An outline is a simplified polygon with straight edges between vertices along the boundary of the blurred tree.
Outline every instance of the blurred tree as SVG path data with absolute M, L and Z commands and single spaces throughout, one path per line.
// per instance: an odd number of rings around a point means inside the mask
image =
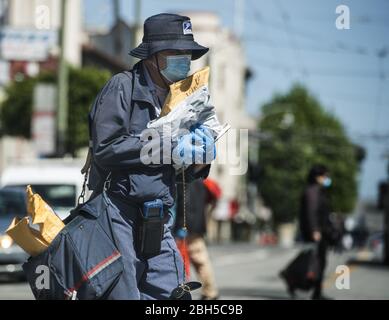
M 88 114 L 90 107 L 99 91 L 110 76 L 109 72 L 89 67 L 80 69 L 71 68 L 69 74 L 69 108 L 68 127 L 66 147 L 66 152 L 74 155 L 78 149 L 88 145 Z M 34 87 L 38 82 L 55 83 L 56 77 L 54 73 L 45 72 L 33 78 L 26 78 L 21 81 L 11 83 L 6 89 L 6 98 L 0 107 L 0 119 L 2 126 L 2 133 L 7 135 L 16 136 L 31 137 L 31 120 L 33 100 L 33 93 Z
M 308 93 L 304 87 L 296 85 L 286 95 L 277 95 L 268 103 L 263 106 L 259 127 L 262 133 L 266 134 L 271 138 L 260 141 L 259 156 L 259 164 L 261 168 L 261 176 L 259 180 L 259 186 L 260 192 L 265 202 L 274 211 L 274 224 L 294 221 L 299 211 L 301 193 L 306 181 L 307 174 L 311 166 L 316 163 L 325 164 L 330 169 L 333 179 L 333 183 L 329 191 L 335 211 L 345 213 L 350 212 L 354 206 L 357 194 L 357 177 L 358 167 L 357 162 L 361 157 L 360 150 L 349 140 L 341 123 L 335 116 L 325 111 L 318 101 Z

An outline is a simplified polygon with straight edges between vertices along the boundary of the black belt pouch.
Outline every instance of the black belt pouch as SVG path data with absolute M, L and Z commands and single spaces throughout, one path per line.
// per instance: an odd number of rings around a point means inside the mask
M 156 256 L 160 253 L 161 247 L 161 243 L 163 238 L 164 222 L 164 214 L 162 201 L 159 199 L 143 203 L 141 218 L 138 225 L 137 240 L 137 246 L 138 254 L 142 257 L 147 259 Z

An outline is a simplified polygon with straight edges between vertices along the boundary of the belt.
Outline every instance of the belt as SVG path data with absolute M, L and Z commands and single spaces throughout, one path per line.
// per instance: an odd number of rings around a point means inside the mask
M 142 206 L 138 204 L 133 201 L 126 199 L 113 193 L 108 190 L 106 192 L 108 196 L 113 198 L 118 201 L 121 202 L 126 205 L 131 207 L 136 210 L 140 213 L 140 210 L 142 210 Z M 168 222 L 169 218 L 169 214 L 168 213 L 169 209 L 164 206 L 164 210 L 163 208 L 164 214 L 164 223 Z

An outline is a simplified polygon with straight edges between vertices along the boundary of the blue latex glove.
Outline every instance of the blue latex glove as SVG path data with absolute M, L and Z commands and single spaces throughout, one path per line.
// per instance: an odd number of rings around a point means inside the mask
M 178 143 L 177 147 L 173 151 L 173 161 L 176 163 L 188 165 L 193 163 L 200 164 L 210 163 L 211 161 L 215 159 L 216 151 L 213 137 L 209 130 L 205 126 L 200 125 L 200 126 L 195 127 L 187 134 L 180 137 Z
M 188 165 L 194 163 L 195 155 L 198 154 L 203 154 L 203 148 L 201 145 L 197 145 L 195 141 L 199 142 L 201 139 L 196 136 L 195 131 L 192 131 L 180 137 L 178 141 L 178 145 L 173 149 L 172 157 L 173 155 L 173 163 Z
M 216 151 L 215 142 L 212 134 L 210 130 L 201 124 L 195 131 L 197 138 L 202 140 L 202 143 L 204 151 L 203 156 L 200 162 L 194 162 L 196 163 L 200 163 L 209 164 L 213 160 L 216 158 Z

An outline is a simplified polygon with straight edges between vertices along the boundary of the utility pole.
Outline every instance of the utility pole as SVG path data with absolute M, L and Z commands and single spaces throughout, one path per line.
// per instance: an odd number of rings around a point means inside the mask
M 134 6 L 135 4 L 135 11 L 134 9 L 135 15 L 135 23 L 138 27 L 141 23 L 141 0 L 133 0 L 135 1 Z
M 59 61 L 58 66 L 57 89 L 57 156 L 61 157 L 65 155 L 66 145 L 66 139 L 68 116 L 68 69 L 65 54 L 66 32 L 66 22 L 67 0 L 61 0 L 61 17 L 59 33 Z
M 113 0 L 114 18 L 114 23 L 116 26 L 116 31 L 114 35 L 114 46 L 115 54 L 119 59 L 121 58 L 122 48 L 122 31 L 120 23 L 120 5 L 119 0 Z
M 134 0 L 134 17 L 133 32 L 131 42 L 131 49 L 135 48 L 138 45 L 137 40 L 138 31 L 141 26 L 141 0 Z M 137 58 L 131 57 L 131 65 L 133 66 L 135 63 Z
M 119 0 L 113 0 L 114 17 L 115 22 L 117 22 L 120 16 L 120 5 Z

